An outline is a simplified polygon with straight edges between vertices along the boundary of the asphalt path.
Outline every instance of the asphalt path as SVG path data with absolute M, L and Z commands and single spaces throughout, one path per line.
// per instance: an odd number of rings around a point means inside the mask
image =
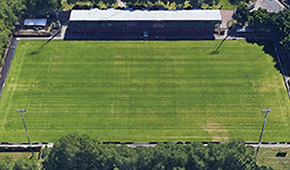
M 129 146 L 127 147 L 135 148 L 139 146 L 148 147 L 153 147 L 157 146 L 157 143 L 138 143 L 132 142 L 126 143 L 105 142 L 102 143 L 105 144 L 114 144 L 118 146 L 125 145 Z M 29 143 L 7 143 L 3 144 L 0 144 L 0 149 L 3 148 L 7 149 L 7 150 L 11 149 L 12 150 L 18 148 L 26 149 L 29 151 L 30 151 L 30 147 Z M 259 147 L 266 148 L 290 148 L 290 142 L 262 142 L 261 146 Z M 49 148 L 53 147 L 53 143 L 32 143 L 31 146 L 33 148 L 47 147 Z M 245 145 L 247 146 L 251 146 L 255 148 L 258 147 L 258 142 L 246 142 Z M 191 143 L 186 142 L 172 142 L 173 144 L 177 144 L 186 146 L 187 145 Z M 202 145 L 206 146 L 210 143 L 207 142 Z M 220 142 L 213 142 L 214 144 Z
M 270 10 L 276 13 L 278 13 L 280 11 L 285 9 L 285 7 L 277 0 L 263 0 L 264 3 L 268 6 Z
M 0 98 L 1 100 L 2 92 L 2 91 L 4 87 L 7 76 L 12 62 L 18 41 L 13 37 L 11 41 L 11 43 L 8 49 L 7 55 L 4 62 L 4 66 L 3 66 L 1 74 L 3 76 L 0 79 Z
M 275 50 L 278 62 L 280 66 L 282 73 L 286 88 L 287 88 L 287 90 L 289 98 L 290 100 L 290 80 L 289 69 L 287 68 L 290 68 L 290 61 L 286 55 L 285 54 L 279 42 L 274 36 L 270 36 L 269 38 L 271 39 L 274 44 L 275 48 Z

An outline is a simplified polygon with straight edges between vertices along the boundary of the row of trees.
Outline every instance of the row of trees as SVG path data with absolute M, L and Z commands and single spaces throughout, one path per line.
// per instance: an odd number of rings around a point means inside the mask
M 124 0 L 121 2 L 125 2 L 126 6 L 129 7 L 146 7 L 150 8 L 155 7 L 161 7 L 166 8 L 170 10 L 173 10 L 177 8 L 200 8 L 203 4 L 207 4 L 210 6 L 216 5 L 221 1 L 219 0 L 149 0 Z M 111 7 L 115 8 L 118 7 L 116 1 L 117 0 L 70 0 L 65 1 L 70 5 L 75 4 L 90 4 L 93 6 L 100 8 L 105 4 L 107 7 Z
M 100 144 L 97 140 L 92 139 L 88 136 L 75 133 L 61 138 L 55 143 L 52 149 L 46 148 L 43 152 L 43 157 L 44 161 L 41 163 L 35 160 L 29 160 L 26 158 L 20 158 L 14 163 L 8 158 L 4 158 L 0 160 L 0 169 L 3 170 L 36 170 L 40 169 L 51 170 L 94 170 L 98 169 L 103 170 L 152 170 L 192 170 L 190 169 L 199 170 L 272 170 L 271 166 L 268 168 L 264 166 L 258 167 L 256 163 L 255 153 L 253 147 L 246 146 L 243 140 L 239 139 L 231 140 L 227 143 L 213 144 L 206 146 L 199 142 L 194 142 L 185 146 L 178 144 L 159 144 L 154 147 L 147 147 L 139 146 L 136 148 L 130 148 L 125 145 L 120 146 Z
M 24 157 L 19 159 L 15 163 L 9 158 L 4 158 L 0 160 L 0 170 L 37 170 L 41 169 L 52 170 L 92 170 L 96 169 L 105 170 L 145 170 L 149 169 L 168 170 L 230 170 L 272 170 L 272 168 L 268 168 L 264 166 L 260 167 L 257 166 L 253 147 L 247 147 L 242 139 L 231 140 L 227 143 L 213 144 L 206 146 L 199 142 L 194 142 L 185 146 L 177 144 L 159 144 L 153 148 L 140 146 L 136 148 L 130 148 L 125 145 L 120 146 L 114 145 L 107 145 L 101 144 L 96 140 L 92 139 L 86 135 L 80 135 L 76 133 L 65 136 L 55 143 L 53 148 L 51 149 L 46 148 L 43 153 L 43 157 L 44 161 L 41 163 L 34 159 L 30 160 Z
M 3 56 L 6 48 L 7 48 L 9 41 L 9 35 L 11 34 L 11 30 L 13 30 L 16 19 L 16 17 L 13 13 L 12 9 L 11 8 L 6 1 L 0 1 L 0 38 L 0 67 L 3 63 L 1 61 L 2 61 L 1 56 Z
M 4 0 L 10 7 L 15 15 L 16 16 L 20 19 L 20 18 L 24 18 L 36 16 L 42 14 L 43 14 L 48 11 L 59 9 L 61 6 L 61 0 L 19 0 Z
M 278 13 L 273 13 L 275 12 L 270 13 L 265 9 L 260 9 L 250 12 L 246 4 L 242 4 L 237 7 L 237 10 L 233 17 L 242 25 L 248 24 L 250 26 L 258 33 L 262 33 L 270 36 L 274 36 L 280 42 L 284 49 L 290 52 L 290 9 L 281 11 Z
M 242 139 L 231 140 L 227 143 L 213 144 L 206 146 L 199 142 L 194 142 L 185 146 L 177 144 L 159 144 L 155 147 L 146 147 L 140 146 L 136 148 L 130 148 L 125 145 L 120 146 L 114 145 L 104 145 L 86 135 L 82 135 L 75 133 L 77 134 L 70 134 L 61 138 L 55 143 L 53 148 L 51 149 L 46 148 L 43 153 L 43 157 L 42 168 L 48 170 L 64 170 L 68 169 L 87 170 L 99 169 L 104 170 L 123 170 L 144 170 L 148 169 L 171 170 L 183 170 L 187 169 L 202 170 L 272 170 L 272 168 L 260 167 L 256 166 L 256 160 L 254 150 L 252 147 L 247 147 Z M 38 167 L 37 162 L 32 162 L 30 166 Z

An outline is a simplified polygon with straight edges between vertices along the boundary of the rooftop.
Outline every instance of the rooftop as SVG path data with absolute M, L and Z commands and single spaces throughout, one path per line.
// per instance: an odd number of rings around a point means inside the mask
M 132 11 L 122 10 L 110 9 L 106 10 L 93 9 L 89 10 L 72 10 L 70 17 L 70 21 L 168 21 L 172 20 L 185 21 L 222 21 L 221 15 L 219 10 L 191 10 L 169 11 L 147 11 L 136 10 Z
M 25 19 L 24 21 L 24 25 L 29 26 L 45 26 L 47 21 L 47 19 Z

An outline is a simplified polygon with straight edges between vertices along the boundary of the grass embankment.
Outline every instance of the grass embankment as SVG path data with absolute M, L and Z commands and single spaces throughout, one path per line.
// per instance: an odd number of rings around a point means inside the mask
M 258 159 L 258 165 L 261 165 L 270 166 L 275 170 L 286 170 L 290 169 L 290 148 L 260 148 Z M 276 157 L 276 156 L 278 152 L 287 152 L 287 153 L 286 157 Z
M 11 157 L 14 162 L 21 157 L 25 157 L 24 156 L 28 158 L 32 156 L 30 155 L 33 153 L 29 152 L 0 152 L 0 159 L 4 158 L 5 157 Z M 39 153 L 40 152 L 34 152 L 35 157 L 37 158 Z

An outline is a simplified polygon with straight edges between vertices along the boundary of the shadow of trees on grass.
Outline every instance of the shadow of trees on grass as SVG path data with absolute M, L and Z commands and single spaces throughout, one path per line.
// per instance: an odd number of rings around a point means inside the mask
M 279 64 L 275 50 L 275 48 L 274 44 L 271 40 L 267 39 L 260 39 L 246 38 L 246 40 L 247 42 L 252 44 L 256 44 L 260 46 L 263 46 L 262 51 L 263 49 L 264 53 L 271 55 L 273 59 L 274 64 L 275 63 L 274 67 L 282 74 L 284 73 L 282 72 L 280 64 Z

